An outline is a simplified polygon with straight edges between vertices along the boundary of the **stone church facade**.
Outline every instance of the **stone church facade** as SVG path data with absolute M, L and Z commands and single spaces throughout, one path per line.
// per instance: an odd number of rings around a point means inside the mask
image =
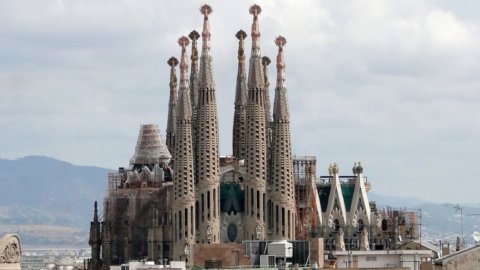
M 146 259 L 161 263 L 165 260 L 185 261 L 190 267 L 195 260 L 195 245 L 238 244 L 244 241 L 273 241 L 307 239 L 314 237 L 325 237 L 325 249 L 336 250 L 354 249 L 363 250 L 374 248 L 371 243 L 385 243 L 386 239 L 381 228 L 383 219 L 394 223 L 393 216 L 373 210 L 367 198 L 368 185 L 360 164 L 354 166 L 353 176 L 342 177 L 336 164 L 330 166 L 328 176 L 317 178 L 315 157 L 295 157 L 291 145 L 290 117 L 287 94 L 284 49 L 287 42 L 281 35 L 274 40 L 278 50 L 276 61 L 276 80 L 273 109 L 270 104 L 268 69 L 270 58 L 261 55 L 259 16 L 262 10 L 258 5 L 251 6 L 249 11 L 253 18 L 251 29 L 251 50 L 248 71 L 246 67 L 245 42 L 248 34 L 241 30 L 235 35 L 238 39 L 238 63 L 233 122 L 232 156 L 220 157 L 216 92 L 212 63 L 210 17 L 212 9 L 208 4 L 199 8 L 204 20 L 201 34 L 195 31 L 177 40 L 181 50 L 180 62 L 174 56 L 167 61 L 170 68 L 170 95 L 165 143 L 156 125 L 142 125 L 133 157 L 128 166 L 108 175 L 108 191 L 103 203 L 103 215 L 99 215 L 96 202 L 90 233 L 89 243 L 92 248 L 91 269 L 103 269 L 132 260 Z M 202 42 L 200 54 L 198 49 L 200 37 Z M 177 65 L 181 76 L 177 81 Z M 191 46 L 189 58 L 187 47 Z

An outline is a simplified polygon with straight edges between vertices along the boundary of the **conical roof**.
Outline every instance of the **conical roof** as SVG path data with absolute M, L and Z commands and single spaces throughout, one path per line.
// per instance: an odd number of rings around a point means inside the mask
M 171 160 L 171 155 L 167 148 L 167 147 L 163 140 L 161 139 L 159 130 L 158 125 L 150 124 L 141 125 L 137 142 L 135 153 L 131 159 L 130 164 L 143 164 L 145 165 L 150 164 L 167 163 Z

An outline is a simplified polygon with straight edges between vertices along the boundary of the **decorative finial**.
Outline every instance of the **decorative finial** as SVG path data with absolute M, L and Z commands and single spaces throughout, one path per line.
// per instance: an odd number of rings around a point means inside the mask
M 352 169 L 353 174 L 356 175 L 357 173 L 357 164 L 358 163 L 354 162 L 354 165 Z
M 279 47 L 279 49 L 277 57 L 277 81 L 282 82 L 285 80 L 285 62 L 283 50 L 283 46 L 287 43 L 286 39 L 282 36 L 278 36 L 275 40 L 275 44 Z
M 334 174 L 338 174 L 339 172 L 339 168 L 338 164 L 334 162 L 332 169 L 333 173 Z
M 239 40 L 243 40 L 245 39 L 247 35 L 243 30 L 239 30 L 236 34 L 236 36 Z
M 267 66 L 271 63 L 271 61 L 269 57 L 265 56 L 263 56 L 262 59 L 262 65 Z
M 258 21 L 258 16 L 261 12 L 262 11 L 260 6 L 256 4 L 255 4 L 250 7 L 249 11 L 254 17 L 252 25 L 252 34 L 251 32 L 252 40 L 252 48 L 259 49 L 260 47 L 260 33 Z M 259 50 L 257 50 L 253 52 L 259 54 Z
M 201 6 L 200 9 L 201 14 L 202 14 L 207 17 L 207 16 L 211 14 L 213 10 L 212 9 L 210 5 L 206 4 L 205 4 Z
M 281 48 L 287 43 L 286 39 L 282 36 L 281 35 L 279 36 L 275 39 L 275 44 Z
M 178 44 L 183 48 L 184 48 L 189 45 L 189 39 L 185 36 L 183 36 L 178 39 Z
M 178 58 L 176 58 L 172 56 L 167 62 L 170 67 L 171 67 L 170 77 L 170 81 L 171 95 L 173 90 L 174 91 L 177 85 L 177 78 L 175 72 L 175 68 L 178 64 L 179 63 L 177 59 Z
M 358 165 L 356 169 L 356 170 L 358 174 L 363 174 L 363 168 L 359 160 Z
M 200 36 L 200 35 L 197 31 L 193 30 L 189 35 L 189 37 L 192 41 L 196 41 Z
M 244 45 L 244 39 L 245 39 L 247 35 L 243 30 L 239 30 L 236 35 L 236 36 L 239 40 L 238 58 L 239 62 L 243 63 L 245 62 Z
M 172 56 L 167 62 L 169 66 L 171 66 L 173 68 L 178 65 L 178 61 L 177 58 L 176 58 Z
M 187 80 L 188 78 L 188 74 L 187 76 L 188 70 L 188 60 L 186 50 L 186 46 L 190 45 L 189 44 L 189 39 L 185 36 L 183 36 L 179 38 L 178 43 L 182 48 L 181 58 L 180 67 L 180 80 Z
M 255 17 L 259 15 L 260 14 L 262 10 L 260 6 L 256 4 L 255 4 L 251 6 L 249 10 L 250 14 L 254 15 Z
M 189 35 L 189 37 L 192 41 L 192 53 L 191 58 L 192 62 L 196 62 L 198 59 L 197 41 L 200 36 L 200 35 L 197 31 L 193 30 Z
M 209 22 L 208 17 L 208 15 L 212 13 L 213 10 L 212 10 L 211 6 L 205 4 L 201 6 L 200 11 L 204 16 L 204 21 L 202 35 L 203 45 L 202 43 L 202 48 L 207 49 L 211 48 L 210 47 L 210 39 L 211 35 Z

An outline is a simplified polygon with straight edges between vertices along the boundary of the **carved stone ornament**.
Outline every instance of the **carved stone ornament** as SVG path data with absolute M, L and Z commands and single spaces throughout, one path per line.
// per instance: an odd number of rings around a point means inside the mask
M 20 261 L 20 253 L 21 255 L 20 247 L 20 243 L 17 235 L 6 235 L 0 239 L 0 263 L 4 264 L 15 263 L 19 263 Z
M 256 236 L 257 240 L 261 240 L 262 232 L 262 227 L 259 225 L 257 225 L 256 228 Z

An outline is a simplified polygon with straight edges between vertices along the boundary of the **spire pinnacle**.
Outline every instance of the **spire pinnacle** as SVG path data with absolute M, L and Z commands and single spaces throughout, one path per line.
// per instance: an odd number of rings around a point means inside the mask
M 178 43 L 182 48 L 181 58 L 180 67 L 180 80 L 188 80 L 188 60 L 186 50 L 186 45 L 187 47 L 189 43 L 189 39 L 187 37 L 183 36 L 179 38 Z
M 178 59 L 172 56 L 167 62 L 170 67 L 171 67 L 170 78 L 170 85 L 171 91 L 176 88 L 177 84 L 177 79 L 176 75 L 175 68 L 178 64 Z
M 208 16 L 212 13 L 212 9 L 209 5 L 205 4 L 200 8 L 201 15 L 202 13 L 204 17 L 204 21 L 202 33 L 202 51 L 200 60 L 199 81 L 199 90 L 209 88 L 214 89 L 215 85 L 213 78 L 213 74 L 212 59 L 210 51 L 211 47 L 211 34 L 209 20 Z
M 94 222 L 98 222 L 98 214 L 97 205 L 97 201 L 95 201 L 94 204 Z
M 263 72 L 264 78 L 265 98 L 265 115 L 267 126 L 269 126 L 270 125 L 268 124 L 272 121 L 271 106 L 270 102 L 269 89 L 270 83 L 268 77 L 268 66 L 271 62 L 270 58 L 266 56 L 263 56 L 262 59 Z M 267 138 L 268 145 L 269 143 L 270 145 L 271 135 L 271 128 L 269 127 L 268 130 L 269 130 L 269 134 Z
M 255 4 L 250 7 L 249 11 L 253 16 L 253 21 L 251 30 L 252 42 L 252 47 L 250 59 L 250 64 L 248 82 L 248 88 L 251 89 L 257 88 L 258 89 L 264 89 L 264 81 L 262 63 L 261 55 L 260 50 L 260 33 L 258 20 L 258 16 L 261 12 L 261 6 Z M 263 103 L 263 100 L 260 102 Z
M 167 62 L 171 68 L 170 73 L 170 81 L 169 85 L 170 87 L 170 92 L 168 110 L 168 116 L 166 134 L 166 141 L 167 147 L 171 154 L 174 155 L 174 150 L 176 127 L 176 108 L 177 92 L 176 90 L 177 86 L 177 82 L 176 67 L 179 63 L 176 57 L 171 57 Z
M 260 47 L 260 33 L 258 20 L 258 16 L 261 12 L 262 10 L 260 6 L 256 4 L 255 4 L 250 7 L 249 12 L 253 15 L 252 32 L 252 49 L 255 48 L 259 50 Z M 258 53 L 259 55 L 259 51 L 258 50 Z
M 277 83 L 276 87 L 274 107 L 273 114 L 274 121 L 289 121 L 289 114 L 287 98 L 287 90 L 285 84 L 285 59 L 283 49 L 283 47 L 286 43 L 286 38 L 280 36 L 275 39 L 275 44 L 279 47 L 278 51 L 277 60 L 276 67 L 277 65 Z
M 267 90 L 270 84 L 268 78 L 268 66 L 271 62 L 270 58 L 266 56 L 263 56 L 262 59 L 262 63 L 264 75 L 264 81 L 265 87 Z
M 283 50 L 283 46 L 287 43 L 286 39 L 282 36 L 278 36 L 275 40 L 275 44 L 279 47 L 279 49 L 277 57 L 277 82 L 279 83 L 285 81 L 285 60 Z
M 209 22 L 208 17 L 212 12 L 213 11 L 210 5 L 205 4 L 201 6 L 200 11 L 204 16 L 204 21 L 202 35 L 202 42 L 203 40 L 202 48 L 206 49 L 210 49 L 210 39 L 211 35 L 210 30 L 210 26 Z
M 186 120 L 191 120 L 191 109 L 188 83 L 189 85 L 188 76 L 188 58 L 186 50 L 186 46 L 189 44 L 189 40 L 186 36 L 179 37 L 178 43 L 182 49 L 181 53 L 180 70 L 181 74 L 180 75 L 180 87 L 178 99 L 177 112 L 177 117 L 179 121 Z
M 200 36 L 200 35 L 197 31 L 193 30 L 189 35 L 189 37 L 192 41 L 192 53 L 191 58 L 192 62 L 198 60 L 198 56 L 197 41 Z
M 238 58 L 240 64 L 241 63 L 245 63 L 244 43 L 244 39 L 245 39 L 247 35 L 243 30 L 239 30 L 236 35 L 236 36 L 239 40 Z M 240 67 L 244 68 L 244 64 Z

